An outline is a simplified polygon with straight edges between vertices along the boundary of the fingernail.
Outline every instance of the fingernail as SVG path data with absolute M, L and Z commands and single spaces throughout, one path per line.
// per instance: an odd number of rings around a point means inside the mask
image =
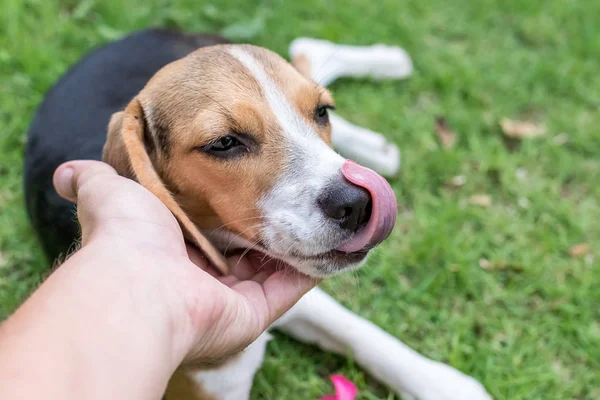
M 72 199 L 76 198 L 76 194 L 73 189 L 73 185 L 74 167 L 66 167 L 58 174 L 56 182 L 57 190 L 62 196 Z

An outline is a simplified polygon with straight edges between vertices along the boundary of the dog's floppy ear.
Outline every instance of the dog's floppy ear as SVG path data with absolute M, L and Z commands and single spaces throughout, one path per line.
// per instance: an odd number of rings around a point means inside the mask
M 159 198 L 178 220 L 187 238 L 195 243 L 224 275 L 228 270 L 227 264 L 224 258 L 200 232 L 181 208 L 163 183 L 156 171 L 146 150 L 144 142 L 144 135 L 145 121 L 142 106 L 137 98 L 130 102 L 125 111 L 116 113 L 112 116 L 109 126 L 107 140 L 103 149 L 103 161 L 114 167 L 119 174 L 135 180 Z
M 103 148 L 102 159 L 116 170 L 119 175 L 135 180 L 136 178 L 133 172 L 121 133 L 125 112 L 121 111 L 113 114 L 109 122 L 107 139 Z

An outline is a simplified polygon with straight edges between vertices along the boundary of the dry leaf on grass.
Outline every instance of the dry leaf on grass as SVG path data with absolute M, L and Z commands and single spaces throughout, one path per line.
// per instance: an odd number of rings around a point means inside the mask
M 587 243 L 580 243 L 569 248 L 568 252 L 570 256 L 574 258 L 578 258 L 583 256 L 589 253 L 590 251 L 589 247 Z
M 518 168 L 515 173 L 516 178 L 521 181 L 527 180 L 526 179 L 528 174 L 527 170 L 526 170 L 522 168 Z
M 479 266 L 483 269 L 488 270 L 492 268 L 492 265 L 490 261 L 486 259 L 483 258 L 479 260 Z
M 513 264 L 505 261 L 493 262 L 483 258 L 479 260 L 479 265 L 482 269 L 491 271 L 504 270 L 508 270 L 516 272 L 523 272 L 523 266 L 518 264 Z
M 555 373 L 562 381 L 567 382 L 571 381 L 572 377 L 572 372 L 561 363 L 561 361 L 557 360 L 552 363 L 552 368 Z
M 522 197 L 520 198 L 519 198 L 517 203 L 519 206 L 520 207 L 524 209 L 528 209 L 530 204 L 529 200 L 527 198 L 523 197 Z
M 516 139 L 527 139 L 537 137 L 545 134 L 545 129 L 542 125 L 524 121 L 518 121 L 505 118 L 501 120 L 500 124 L 504 134 L 508 137 Z
M 1 208 L 8 202 L 14 198 L 14 193 L 7 190 L 3 191 L 0 191 L 0 210 L 1 212 Z
M 456 143 L 457 137 L 456 133 L 451 130 L 445 117 L 437 117 L 436 119 L 435 126 L 436 132 L 442 145 L 443 149 L 450 149 L 454 147 Z
M 560 190 L 560 196 L 563 198 L 567 198 L 571 196 L 572 194 L 572 188 L 568 185 L 563 185 Z
M 445 185 L 447 188 L 452 189 L 457 189 L 465 185 L 466 183 L 466 177 L 462 175 L 458 175 L 451 178 Z
M 566 133 L 562 133 L 556 136 L 552 139 L 552 143 L 557 146 L 561 146 L 567 143 L 569 139 L 569 137 Z
M 492 204 L 492 200 L 491 196 L 484 194 L 475 194 L 477 195 L 472 195 L 469 200 L 470 204 L 479 206 L 484 207 L 488 207 Z

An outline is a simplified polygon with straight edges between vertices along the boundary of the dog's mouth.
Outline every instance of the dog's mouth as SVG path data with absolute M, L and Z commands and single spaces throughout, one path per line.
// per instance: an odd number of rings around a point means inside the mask
M 364 249 L 353 252 L 346 252 L 334 249 L 325 252 L 313 255 L 305 255 L 292 252 L 285 255 L 272 254 L 272 256 L 280 259 L 287 258 L 291 260 L 310 261 L 321 261 L 319 262 L 328 261 L 334 262 L 337 264 L 354 264 L 362 261 L 369 253 L 370 249 Z
M 308 262 L 318 264 L 329 263 L 341 266 L 345 265 L 349 266 L 361 263 L 367 256 L 370 250 L 365 248 L 357 251 L 351 252 L 342 251 L 337 249 L 332 249 L 322 253 L 309 255 L 296 252 L 297 251 L 289 251 L 283 254 L 273 251 L 262 241 L 249 242 L 232 232 L 225 232 L 221 231 L 221 234 L 226 234 L 220 238 L 228 237 L 237 239 L 236 240 L 226 239 L 227 244 L 226 248 L 219 246 L 223 251 L 225 256 L 230 256 L 238 254 L 245 254 L 249 252 L 260 253 L 263 257 L 275 259 L 288 263 L 293 266 L 298 262 Z

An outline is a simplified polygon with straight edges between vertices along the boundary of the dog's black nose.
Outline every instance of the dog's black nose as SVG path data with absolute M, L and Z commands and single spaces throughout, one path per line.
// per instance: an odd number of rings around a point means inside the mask
M 371 213 L 371 197 L 369 193 L 366 189 L 357 186 L 342 178 L 327 186 L 317 200 L 319 206 L 324 213 L 331 219 L 338 223 L 341 228 L 355 232 L 364 227 L 369 220 Z

